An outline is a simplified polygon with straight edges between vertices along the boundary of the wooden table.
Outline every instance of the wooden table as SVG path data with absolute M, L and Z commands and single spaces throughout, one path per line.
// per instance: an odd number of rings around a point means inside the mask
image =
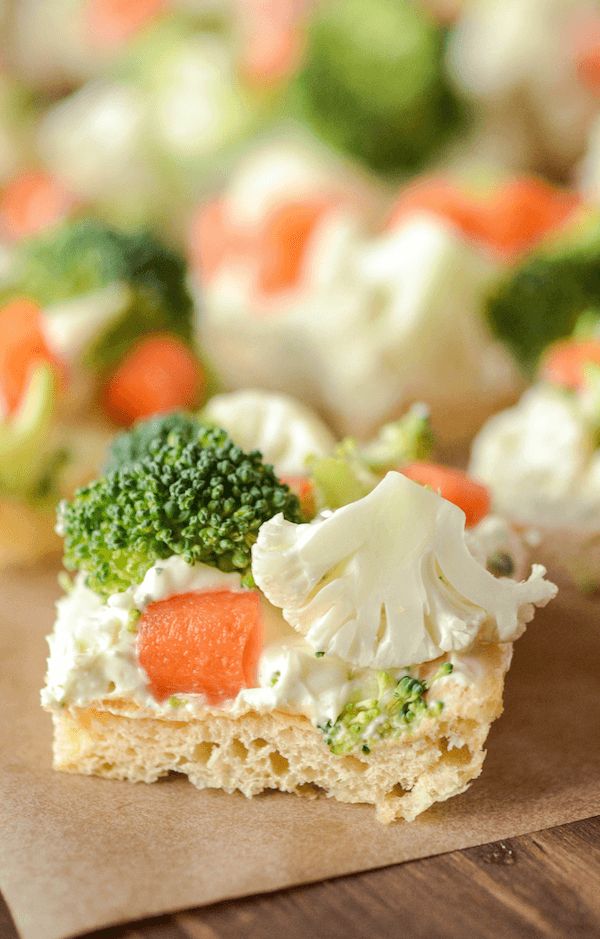
M 405 939 L 490 939 L 548 937 L 600 937 L 600 817 L 497 843 L 321 883 L 225 903 L 93 934 L 93 939 L 280 939 L 365 939 Z M 0 898 L 0 939 L 16 939 L 17 933 Z

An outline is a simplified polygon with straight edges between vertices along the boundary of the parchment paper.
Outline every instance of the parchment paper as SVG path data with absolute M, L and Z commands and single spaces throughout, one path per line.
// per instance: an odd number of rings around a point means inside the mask
M 518 643 L 506 693 L 506 712 L 492 731 L 484 773 L 467 794 L 436 807 L 412 824 L 378 825 L 369 807 L 340 805 L 324 798 L 311 801 L 273 792 L 249 801 L 242 796 L 198 791 L 177 776 L 149 786 L 56 774 L 50 768 L 50 719 L 37 706 L 46 652 L 43 637 L 52 624 L 52 600 L 57 593 L 55 574 L 40 572 L 0 579 L 0 885 L 24 939 L 56 939 L 127 920 L 399 862 L 482 843 L 580 819 L 600 812 L 600 603 L 565 596 L 543 611 Z

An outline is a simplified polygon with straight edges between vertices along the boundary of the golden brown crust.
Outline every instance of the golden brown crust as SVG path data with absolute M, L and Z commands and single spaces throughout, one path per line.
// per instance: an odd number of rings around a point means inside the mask
M 325 744 L 322 732 L 304 717 L 277 711 L 264 714 L 250 712 L 236 718 L 224 712 L 184 718 L 156 716 L 125 701 L 98 702 L 97 706 L 66 709 L 54 714 L 54 765 L 58 770 L 149 783 L 171 772 L 184 773 L 197 788 L 221 788 L 229 792 L 239 790 L 249 797 L 269 788 L 311 796 L 320 791 L 341 801 L 374 804 L 378 820 L 387 823 L 400 818 L 411 820 L 433 804 L 464 791 L 480 773 L 485 755 L 484 746 L 491 723 L 501 713 L 504 677 L 510 663 L 512 646 L 490 646 L 484 656 L 479 676 L 468 684 L 448 680 L 443 691 L 444 709 L 439 717 L 426 717 L 401 737 L 386 741 L 373 748 L 369 754 L 333 755 Z

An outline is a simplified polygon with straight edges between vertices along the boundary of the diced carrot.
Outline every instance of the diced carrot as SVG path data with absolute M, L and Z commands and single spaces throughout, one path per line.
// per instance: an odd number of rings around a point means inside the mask
M 0 228 L 5 236 L 13 241 L 36 233 L 55 224 L 67 216 L 76 204 L 76 200 L 54 176 L 42 171 L 30 171 L 22 174 L 8 183 L 0 197 Z
M 495 251 L 510 258 L 532 246 L 545 235 L 563 225 L 581 205 L 581 200 L 574 192 L 559 189 L 534 177 L 517 178 L 501 186 L 491 195 L 477 199 L 461 191 L 451 182 L 443 178 L 434 177 L 423 179 L 411 184 L 400 196 L 390 218 L 389 226 L 394 227 L 405 218 L 419 211 L 429 212 L 449 220 L 468 237 L 487 245 Z
M 540 371 L 541 377 L 555 384 L 574 389 L 580 388 L 584 380 L 584 369 L 587 364 L 595 364 L 600 366 L 600 339 L 578 340 L 565 339 L 552 344 L 546 352 L 542 361 Z
M 88 34 L 95 45 L 100 48 L 110 49 L 119 47 L 135 36 L 142 28 L 165 10 L 166 6 L 165 0 L 89 0 L 86 12 Z
M 462 191 L 451 181 L 443 177 L 424 177 L 408 185 L 401 193 L 392 210 L 388 224 L 388 228 L 394 228 L 407 218 L 421 211 L 433 214 L 448 220 L 470 238 L 477 240 L 485 240 L 488 234 L 485 208 L 474 198 Z
M 236 11 L 236 20 L 241 38 L 241 57 L 240 66 L 246 80 L 258 86 L 268 86 L 280 81 L 295 70 L 301 58 L 303 43 L 303 33 L 301 22 L 307 10 L 310 0 L 248 0 L 237 0 Z
M 316 513 L 316 506 L 314 484 L 310 478 L 303 476 L 284 475 L 280 478 L 298 497 L 303 515 L 308 519 L 313 518 Z
M 561 189 L 534 177 L 522 177 L 507 182 L 496 191 L 490 202 L 488 212 L 488 235 L 491 245 L 502 254 L 512 257 L 534 246 L 542 237 L 565 224 L 568 220 L 581 205 L 581 199 L 575 192 Z
M 590 90 L 596 94 L 600 94 L 600 16 L 590 6 L 589 10 L 580 10 L 573 31 L 573 41 L 575 66 L 579 80 Z
M 227 256 L 237 251 L 239 239 L 234 228 L 229 222 L 224 201 L 219 199 L 215 199 L 199 207 L 192 221 L 190 232 L 190 256 L 193 267 L 203 278 L 209 278 L 214 275 Z
M 152 603 L 146 608 L 138 624 L 137 651 L 140 664 L 147 674 L 152 694 L 158 701 L 179 693 L 204 694 L 211 705 L 233 697 L 243 688 L 255 686 L 258 661 L 263 642 L 263 629 L 259 597 L 257 592 L 208 591 L 201 593 L 188 592 Z
M 127 426 L 137 419 L 182 408 L 192 408 L 200 402 L 205 386 L 205 377 L 200 364 L 191 350 L 179 339 L 167 334 L 154 334 L 139 340 L 119 365 L 107 384 L 104 397 L 106 413 L 118 424 Z
M 49 348 L 43 333 L 41 310 L 35 303 L 26 298 L 20 298 L 11 301 L 0 309 L 0 399 L 10 414 L 16 409 L 25 390 L 32 370 L 40 362 L 48 362 L 56 366 L 58 372 L 62 373 L 62 365 Z
M 258 280 L 258 288 L 264 294 L 271 294 L 293 288 L 300 278 L 308 244 L 317 224 L 325 212 L 332 207 L 332 200 L 324 197 L 307 200 L 288 202 L 275 208 L 266 219 L 258 238 L 257 253 L 259 259 Z
M 453 503 L 463 510 L 465 514 L 467 527 L 473 527 L 489 513 L 491 505 L 490 493 L 486 487 L 458 469 L 427 462 L 415 462 L 401 467 L 399 471 L 411 479 L 440 493 L 442 497 Z

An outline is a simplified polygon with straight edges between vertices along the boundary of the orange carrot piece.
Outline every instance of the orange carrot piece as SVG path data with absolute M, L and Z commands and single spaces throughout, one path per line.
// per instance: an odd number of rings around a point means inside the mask
M 190 248 L 189 252 L 193 267 L 203 278 L 210 278 L 216 273 L 223 262 L 229 255 L 236 253 L 241 247 L 241 238 L 227 217 L 226 207 L 223 200 L 215 199 L 199 207 L 192 221 L 189 242 Z
M 499 188 L 491 199 L 488 211 L 488 235 L 491 246 L 503 254 L 512 257 L 532 247 L 547 234 L 558 229 L 567 222 L 581 205 L 581 198 L 574 192 L 561 189 L 534 177 L 521 177 L 510 181 Z
M 316 513 L 316 505 L 314 483 L 309 477 L 303 476 L 283 475 L 281 478 L 282 482 L 286 483 L 299 500 L 301 509 L 304 516 L 309 519 L 313 518 Z
M 600 366 L 600 339 L 578 340 L 565 339 L 552 344 L 546 352 L 542 360 L 540 371 L 541 377 L 552 383 L 574 389 L 578 389 L 582 386 L 584 379 L 584 369 L 587 364 L 595 364 Z
M 58 372 L 62 373 L 62 365 L 49 348 L 43 333 L 41 311 L 35 303 L 26 298 L 20 298 L 11 301 L 0 309 L 0 398 L 9 413 L 16 409 L 26 388 L 32 370 L 39 362 L 47 362 L 56 366 Z
M 179 339 L 167 334 L 154 334 L 139 340 L 122 361 L 107 383 L 104 398 L 106 412 L 116 424 L 127 426 L 137 419 L 182 408 L 191 408 L 199 403 L 205 388 L 205 377 L 200 364 L 191 350 Z
M 257 254 L 259 259 L 258 280 L 258 288 L 264 294 L 272 294 L 294 288 L 300 278 L 308 244 L 317 224 L 325 212 L 332 207 L 332 200 L 325 198 L 315 198 L 310 200 L 288 202 L 279 206 L 268 216 L 258 237 Z
M 154 19 L 166 9 L 166 0 L 89 0 L 86 12 L 88 34 L 95 45 L 99 48 L 110 49 L 119 47 L 135 36 L 145 25 Z
M 75 199 L 54 176 L 42 171 L 28 171 L 16 177 L 8 183 L 0 197 L 0 230 L 11 240 L 17 240 L 36 233 L 52 226 L 68 216 L 76 203 Z
M 421 211 L 433 214 L 449 221 L 469 237 L 478 240 L 486 240 L 488 235 L 485 209 L 477 200 L 461 190 L 451 181 L 443 177 L 434 176 L 419 179 L 407 186 L 400 194 L 391 213 L 388 225 L 389 229 L 395 227 L 406 218 Z
M 453 503 L 463 510 L 465 514 L 467 527 L 473 527 L 489 513 L 491 505 L 490 493 L 486 487 L 458 469 L 427 462 L 415 462 L 401 467 L 399 471 L 414 481 L 428 487 L 440 493 L 442 497 Z
M 137 649 L 139 662 L 148 677 L 152 694 L 159 701 L 178 693 L 204 694 L 211 705 L 235 697 L 241 688 L 256 686 L 257 665 L 263 642 L 263 629 L 259 597 L 256 592 L 209 591 L 201 593 L 190 592 L 152 603 L 146 608 L 138 624 Z

